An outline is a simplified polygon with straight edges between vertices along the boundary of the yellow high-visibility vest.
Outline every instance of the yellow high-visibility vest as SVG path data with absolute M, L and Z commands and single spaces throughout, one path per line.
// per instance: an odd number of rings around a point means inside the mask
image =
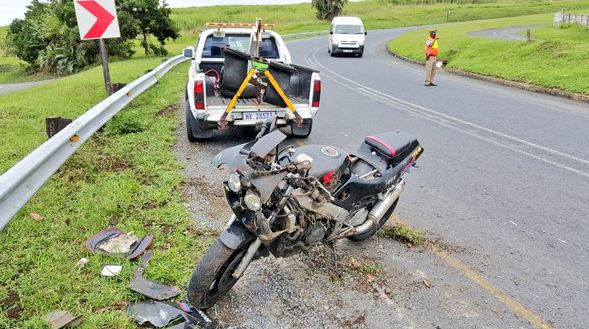
M 439 52 L 438 40 L 434 39 L 435 38 L 428 37 L 428 39 L 426 41 L 425 48 L 425 52 L 427 56 L 438 56 Z

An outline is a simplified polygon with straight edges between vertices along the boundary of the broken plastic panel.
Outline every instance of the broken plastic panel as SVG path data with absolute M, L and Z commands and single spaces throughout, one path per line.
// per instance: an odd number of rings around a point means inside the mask
M 149 235 L 141 239 L 125 233 L 116 227 L 112 227 L 102 231 L 85 241 L 85 246 L 90 253 L 100 252 L 112 256 L 116 256 L 125 257 L 132 260 L 140 257 L 151 244 L 153 241 L 153 236 Z
M 135 273 L 134 277 L 128 288 L 131 290 L 141 294 L 151 299 L 158 300 L 166 300 L 178 296 L 181 292 L 176 288 L 172 287 L 156 282 L 146 279 L 144 276 L 149 261 L 153 256 L 153 252 L 148 251 L 142 257 L 140 266 Z

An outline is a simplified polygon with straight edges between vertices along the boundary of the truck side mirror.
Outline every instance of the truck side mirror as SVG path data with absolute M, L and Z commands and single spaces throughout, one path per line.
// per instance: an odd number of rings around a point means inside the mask
M 188 47 L 184 49 L 183 54 L 184 57 L 192 59 L 194 56 L 195 51 L 194 47 Z
M 366 32 L 365 30 L 364 35 L 367 35 L 367 31 Z
M 332 31 L 330 31 L 329 34 L 332 35 L 335 33 Z

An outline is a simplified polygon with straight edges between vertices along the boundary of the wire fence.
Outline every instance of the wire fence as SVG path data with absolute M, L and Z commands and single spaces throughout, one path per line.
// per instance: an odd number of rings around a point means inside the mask
M 565 24 L 578 24 L 589 28 L 589 15 L 576 14 L 572 13 L 567 13 L 563 11 L 555 12 L 553 22 L 555 26 L 559 27 Z

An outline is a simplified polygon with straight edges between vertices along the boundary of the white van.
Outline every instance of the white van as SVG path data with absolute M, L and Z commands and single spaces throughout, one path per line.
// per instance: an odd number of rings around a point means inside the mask
M 354 54 L 360 57 L 363 55 L 366 35 L 367 33 L 364 28 L 362 20 L 357 17 L 352 17 L 338 16 L 333 19 L 330 28 L 328 52 L 333 56 L 337 54 Z

